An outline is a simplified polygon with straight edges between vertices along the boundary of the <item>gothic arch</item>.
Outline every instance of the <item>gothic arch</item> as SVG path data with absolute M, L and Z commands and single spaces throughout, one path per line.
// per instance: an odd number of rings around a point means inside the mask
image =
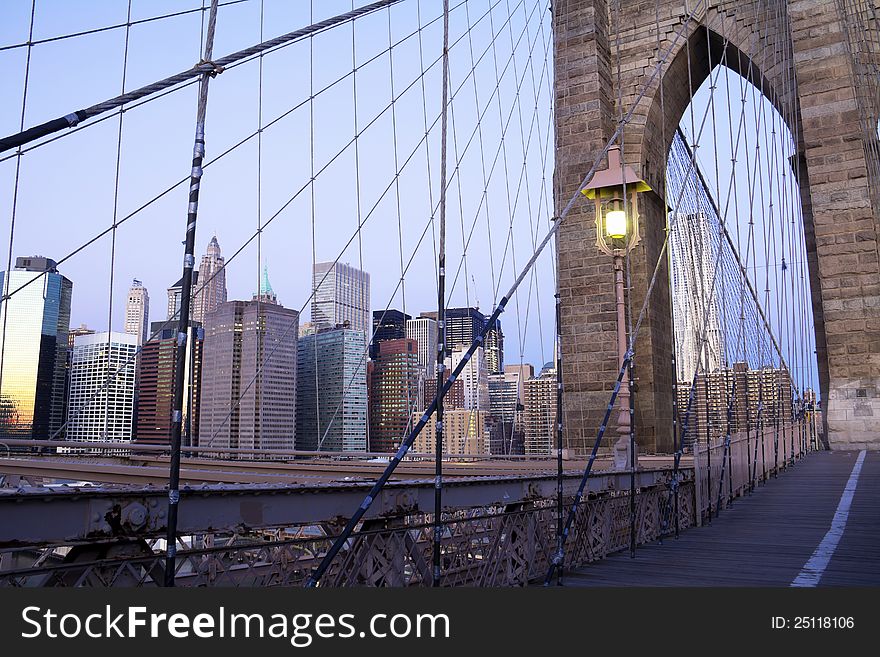
M 880 62 L 880 52 L 858 52 L 859 25 L 834 0 L 792 1 L 784 0 L 657 0 L 653 2 L 629 2 L 618 0 L 553 0 L 556 157 L 554 188 L 557 213 L 566 205 L 617 126 L 619 101 L 625 111 L 638 103 L 624 133 L 624 159 L 659 193 L 642 195 L 643 242 L 632 254 L 632 306 L 640 307 L 664 238 L 664 154 L 694 90 L 704 81 L 712 65 L 726 57 L 726 64 L 762 90 L 786 120 L 798 145 L 803 216 L 812 293 L 819 375 L 831 439 L 852 447 L 876 445 L 880 429 L 880 330 L 875 318 L 880 299 L 880 166 L 873 166 L 871 137 L 864 135 L 865 117 L 880 114 L 856 81 L 865 62 Z M 592 211 L 588 204 L 576 204 L 558 232 L 558 262 L 562 320 L 562 349 L 565 360 L 565 420 L 568 445 L 578 451 L 593 443 L 610 393 L 616 368 L 614 299 L 607 258 L 591 249 Z M 638 341 L 636 422 L 643 451 L 669 452 L 671 446 L 671 327 L 665 269 L 663 265 Z M 638 95 L 680 30 L 687 38 L 676 45 L 662 79 L 654 78 L 641 99 Z M 689 20 L 691 8 L 708 5 L 709 9 Z M 667 111 L 660 112 L 660 83 Z M 877 33 L 876 21 L 864 28 Z M 789 82 L 796 73 L 797 93 Z M 877 38 L 861 38 L 869 47 Z

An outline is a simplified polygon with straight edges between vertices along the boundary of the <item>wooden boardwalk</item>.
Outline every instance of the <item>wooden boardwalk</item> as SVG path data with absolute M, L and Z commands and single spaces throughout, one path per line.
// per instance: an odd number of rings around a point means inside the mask
M 797 577 L 828 533 L 860 452 L 814 452 L 744 498 L 738 499 L 708 525 L 683 532 L 678 539 L 673 538 L 638 548 L 634 559 L 627 552 L 613 555 L 606 559 L 565 574 L 565 585 L 578 587 L 591 586 L 789 586 Z M 866 452 L 843 533 L 819 579 L 818 586 L 880 586 L 880 452 Z

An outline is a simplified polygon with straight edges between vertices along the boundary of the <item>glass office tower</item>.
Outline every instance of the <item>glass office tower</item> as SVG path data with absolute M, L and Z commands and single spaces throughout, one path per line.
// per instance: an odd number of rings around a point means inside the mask
M 298 342 L 296 402 L 296 449 L 308 451 L 364 451 L 367 447 L 367 417 L 366 344 L 363 332 L 345 326 L 332 329 L 321 329 L 315 334 L 301 337 Z
M 64 398 L 66 362 L 73 282 L 57 272 L 56 261 L 40 256 L 16 258 L 16 268 L 10 272 L 0 272 L 0 284 L 5 300 L 0 301 L 0 436 L 16 438 L 47 439 L 60 429 L 64 420 Z

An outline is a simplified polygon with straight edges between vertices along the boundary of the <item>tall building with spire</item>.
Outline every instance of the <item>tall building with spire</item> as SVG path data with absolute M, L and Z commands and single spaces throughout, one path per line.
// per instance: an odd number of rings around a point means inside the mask
M 148 340 L 149 314 L 149 295 L 147 289 L 140 280 L 134 279 L 127 298 L 124 332 L 130 334 L 137 336 L 139 346 Z
M 199 269 L 199 285 L 204 286 L 194 297 L 192 318 L 194 322 L 204 323 L 206 315 L 215 309 L 221 304 L 227 302 L 227 291 L 224 265 L 226 260 L 221 254 L 221 250 L 216 236 L 213 236 L 201 261 Z
M 223 303 L 206 315 L 202 359 L 198 441 L 203 446 L 210 444 L 221 447 L 264 449 L 290 449 L 294 447 L 294 430 L 296 425 L 298 312 L 279 305 L 269 282 L 267 271 L 264 267 L 259 289 L 250 301 L 231 301 Z
M 269 281 L 267 265 L 264 264 L 260 281 L 260 286 L 258 292 L 254 295 L 253 300 L 265 303 L 277 304 L 277 297 Z

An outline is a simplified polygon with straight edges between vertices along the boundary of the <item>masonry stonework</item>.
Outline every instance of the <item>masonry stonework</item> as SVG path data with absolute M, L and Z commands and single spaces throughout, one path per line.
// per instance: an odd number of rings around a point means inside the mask
M 606 0 L 556 0 L 553 4 L 555 71 L 556 169 L 554 187 L 557 215 L 576 192 L 623 116 L 636 103 L 619 141 L 625 161 L 655 190 L 640 196 L 643 240 L 630 256 L 630 306 L 635 316 L 642 304 L 665 238 L 665 159 L 677 126 L 695 92 L 719 62 L 748 78 L 776 106 L 799 145 L 801 196 L 815 326 L 819 375 L 831 448 L 880 447 L 880 262 L 878 258 L 879 152 L 876 128 L 880 107 L 877 93 L 856 94 L 857 69 L 852 22 L 839 14 L 835 0 L 726 1 L 664 0 L 625 3 Z M 614 383 L 617 367 L 613 279 L 610 258 L 596 251 L 592 204 L 579 200 L 564 220 L 558 235 L 558 261 L 565 368 L 565 426 L 567 447 L 583 452 L 592 446 Z M 666 453 L 672 451 L 672 329 L 667 265 L 661 264 L 635 351 L 635 425 L 640 451 Z M 662 56 L 666 55 L 660 75 L 651 76 Z

